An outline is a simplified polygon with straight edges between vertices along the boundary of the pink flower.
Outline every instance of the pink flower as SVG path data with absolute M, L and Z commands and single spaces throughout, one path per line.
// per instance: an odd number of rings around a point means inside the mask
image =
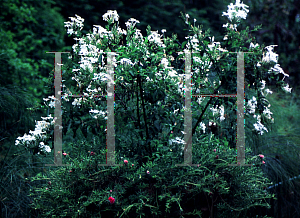
M 215 155 L 217 156 L 214 158 L 218 159 L 219 157 L 219 155 Z
M 216 149 L 214 149 L 214 152 L 216 152 Z
M 147 174 L 151 174 L 150 173 L 147 169 Z
M 68 155 L 66 154 L 68 153 L 63 153 L 64 156 Z
M 90 151 L 90 155 L 92 155 L 96 154 L 92 151 L 91 153 Z
M 264 155 L 260 154 L 259 157 L 264 158 Z
M 128 160 L 124 160 L 124 162 L 127 166 L 128 163 Z
M 262 161 L 262 164 L 265 164 L 265 161 Z
M 48 188 L 45 189 L 48 190 Z
M 112 205 L 115 201 L 115 198 L 111 197 L 108 198 L 108 199 Z
M 112 192 L 112 190 L 109 191 Z
M 73 170 L 68 171 L 71 173 L 72 171 Z
M 173 133 L 173 131 L 170 132 Z
M 134 165 L 135 164 L 132 164 L 132 168 Z

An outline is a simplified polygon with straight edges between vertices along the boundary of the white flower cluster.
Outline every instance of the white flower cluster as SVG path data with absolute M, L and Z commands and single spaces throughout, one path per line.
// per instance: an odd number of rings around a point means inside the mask
M 262 136 L 263 132 L 262 130 L 266 130 L 268 133 L 268 131 L 261 122 L 261 116 L 259 115 L 253 115 L 254 118 L 257 118 L 257 123 L 254 124 L 255 129 L 256 129 Z M 248 108 L 248 110 L 247 108 L 249 114 L 254 114 L 257 106 L 257 101 L 255 97 L 253 95 L 252 99 L 249 100 L 247 104 Z M 263 114 L 264 114 L 266 118 L 271 120 L 271 122 L 274 122 L 274 118 L 271 117 L 271 114 L 273 114 L 269 109 L 270 105 L 271 106 L 269 103 L 268 107 L 264 106 L 264 109 Z M 262 83 L 264 84 L 263 81 Z
M 222 27 L 227 28 L 229 24 L 229 28 L 233 30 L 237 31 L 237 24 L 230 24 L 226 23 L 225 25 L 224 23 Z M 227 40 L 228 39 L 228 35 L 225 35 L 223 39 L 223 40 Z
M 263 54 L 263 58 L 262 61 L 265 62 L 270 63 L 271 61 L 277 63 L 267 71 L 269 72 L 267 73 L 273 73 L 276 75 L 279 73 L 283 74 L 284 76 L 282 80 L 283 81 L 285 77 L 289 77 L 289 75 L 285 73 L 278 63 L 278 54 L 274 53 L 273 50 L 276 45 L 271 45 L 264 48 L 268 51 Z M 281 88 L 287 92 L 291 92 L 292 88 L 289 88 L 289 84 L 286 84 L 286 86 Z M 266 91 L 269 93 L 273 93 L 268 90 L 270 89 L 268 89 L 264 91 Z M 262 93 L 263 95 L 265 94 L 263 93 Z
M 85 98 L 75 98 L 73 102 L 72 103 L 73 106 L 76 107 L 74 106 L 79 106 L 80 109 L 80 107 L 82 102 L 84 102 L 88 100 Z M 83 94 L 87 95 L 89 94 L 85 93 Z
M 94 35 L 98 35 L 102 38 L 105 36 L 103 35 L 108 35 L 109 33 L 106 29 L 99 25 L 92 25 L 94 26 L 93 29 L 93 33 Z
M 55 97 L 53 96 L 48 96 L 48 98 L 43 98 L 43 100 L 47 102 L 48 101 L 51 99 L 51 101 L 50 101 L 48 106 L 51 108 L 55 108 Z
M 115 22 L 113 21 L 118 21 L 119 19 L 119 15 L 118 15 L 116 10 L 108 10 L 107 13 L 106 13 L 102 16 L 103 18 L 103 20 L 107 21 L 111 20 L 113 24 Z
M 214 35 L 211 39 L 211 37 L 209 37 L 211 41 L 211 44 L 208 45 L 210 51 L 213 51 L 215 49 L 222 52 L 228 52 L 228 50 L 221 48 L 220 42 L 215 42 L 214 39 Z M 213 57 L 217 60 L 219 60 L 221 58 L 220 54 L 214 53 Z
M 267 62 L 268 63 L 272 61 L 276 63 L 277 63 L 278 59 L 278 54 L 275 54 L 273 51 L 274 47 L 278 45 L 269 45 L 271 46 L 267 46 L 265 49 L 267 50 L 267 52 L 263 54 L 263 58 L 262 60 L 263 62 Z
M 257 103 L 255 95 L 254 97 L 253 95 L 252 99 L 249 100 L 247 104 L 248 106 L 248 110 L 249 112 L 247 113 L 254 114 L 255 112 L 255 108 L 257 107 Z
M 229 6 L 228 4 L 228 8 L 227 12 L 223 12 L 222 16 L 227 16 L 231 23 L 233 19 L 234 18 L 238 19 L 237 20 L 238 23 L 242 17 L 242 19 L 246 19 L 247 15 L 247 13 L 250 11 L 246 8 L 250 7 L 242 3 L 240 3 L 240 0 L 236 0 L 236 2 L 234 6 L 231 2 Z
M 205 133 L 206 125 L 202 122 L 201 121 L 200 126 L 203 131 L 203 133 Z
M 200 51 L 199 44 L 199 39 L 198 41 L 197 36 L 196 34 L 193 36 L 184 37 L 187 39 L 190 39 L 189 43 L 187 44 L 187 48 L 191 50 Z M 201 31 L 200 32 L 201 34 Z
M 161 40 L 161 35 L 157 32 L 159 31 L 151 31 L 151 35 L 148 36 L 148 40 L 151 42 L 153 42 L 160 46 L 164 48 L 166 47 L 162 41 Z
M 251 41 L 249 48 L 254 48 L 259 47 L 259 44 L 257 43 L 254 45 Z
M 255 115 L 252 117 L 257 118 L 258 122 L 257 120 L 257 123 L 254 124 L 255 129 L 262 135 L 263 135 L 263 131 L 264 129 L 267 133 L 268 132 L 267 128 L 261 123 L 261 116 L 259 115 Z
M 122 58 L 119 62 L 123 65 L 128 65 L 133 66 L 137 63 L 132 63 L 130 59 L 124 58 Z
M 45 120 L 49 120 L 54 118 L 50 115 L 47 117 L 42 117 L 43 121 L 36 121 L 36 123 L 37 123 L 34 131 L 31 131 L 30 129 L 30 135 L 28 135 L 25 133 L 23 137 L 18 137 L 16 141 L 15 140 L 15 145 L 19 145 L 21 143 L 27 145 L 34 141 L 38 140 L 42 140 L 46 138 L 46 136 L 42 134 L 47 134 L 43 130 L 47 131 L 50 127 L 50 125 L 54 125 L 54 120 L 50 121 L 52 122 L 48 122 Z M 40 148 L 44 149 L 45 152 L 51 152 L 51 148 L 47 145 L 44 144 L 44 142 L 40 142 L 39 145 Z
M 199 63 L 201 69 L 203 70 L 210 71 L 211 65 L 212 67 L 212 62 L 208 60 L 210 59 L 208 58 L 206 53 L 205 52 L 202 58 L 202 59 L 199 57 L 193 56 L 193 60 L 198 63 Z
M 83 26 L 84 19 L 79 16 L 75 14 L 76 18 L 72 17 L 68 17 L 71 19 L 71 23 L 70 21 L 66 22 L 63 23 L 65 23 L 65 27 L 69 28 L 68 29 L 67 34 L 73 35 L 72 34 L 78 35 L 76 34 L 79 32 L 75 31 L 74 30 L 74 24 L 75 26 L 80 28 L 80 30 L 82 30 L 84 25 Z
M 215 114 L 219 114 L 220 116 L 220 121 L 221 121 L 225 120 L 224 113 L 224 107 L 223 105 L 219 106 L 217 104 L 215 108 L 211 108 L 209 109 L 213 112 L 213 116 L 215 116 Z
M 182 144 L 186 144 L 184 140 L 183 140 L 178 137 L 174 138 L 176 139 L 170 139 L 169 141 L 169 145 L 172 145 L 173 143 Z
M 95 119 L 96 119 L 101 116 L 105 118 L 103 119 L 107 119 L 107 117 L 106 115 L 105 117 L 106 113 L 102 111 L 96 110 L 91 109 L 89 112 L 90 113 L 96 114 L 91 116 Z
M 133 18 L 131 18 L 126 22 L 125 23 L 127 28 L 129 29 L 131 26 L 132 28 L 135 27 L 136 22 L 137 23 L 141 23 L 139 21 Z

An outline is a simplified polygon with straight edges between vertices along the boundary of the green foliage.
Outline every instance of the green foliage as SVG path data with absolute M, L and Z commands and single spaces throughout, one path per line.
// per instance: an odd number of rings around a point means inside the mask
M 211 214 L 238 214 L 242 211 L 245 215 L 248 207 L 269 206 L 267 202 L 260 201 L 272 197 L 263 188 L 269 184 L 258 166 L 245 168 L 227 166 L 235 161 L 235 150 L 224 145 L 221 140 L 209 140 L 206 136 L 200 140 L 195 137 L 196 142 L 193 147 L 194 162 L 201 163 L 197 166 L 178 167 L 174 165 L 182 162 L 182 158 L 179 153 L 162 145 L 158 145 L 157 154 L 153 162 L 139 165 L 133 156 L 123 157 L 122 151 L 115 152 L 117 157 L 116 163 L 122 165 L 124 159 L 129 160 L 127 165 L 112 167 L 100 167 L 96 165 L 105 162 L 105 150 L 99 144 L 97 140 L 90 144 L 85 141 L 65 145 L 65 151 L 69 155 L 63 156 L 64 163 L 72 165 L 68 167 L 60 167 L 56 169 L 50 169 L 44 174 L 32 178 L 31 182 L 41 181 L 43 185 L 32 189 L 31 194 L 35 199 L 31 206 L 34 210 L 38 211 L 40 217 L 56 216 L 65 217 L 104 217 L 109 215 L 115 217 L 134 217 L 151 213 L 156 217 L 172 217 L 202 215 L 204 208 L 208 208 Z M 109 204 L 108 199 L 111 195 L 117 200 L 113 205 Z M 247 160 L 248 163 L 258 163 L 255 161 Z M 95 155 L 91 155 L 91 151 L 95 151 Z M 218 148 L 215 153 L 212 148 Z M 226 201 L 226 207 L 222 206 Z M 216 160 L 216 155 L 220 156 Z

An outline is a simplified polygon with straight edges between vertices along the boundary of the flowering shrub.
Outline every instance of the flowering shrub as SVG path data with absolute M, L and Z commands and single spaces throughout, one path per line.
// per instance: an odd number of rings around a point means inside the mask
M 236 135 L 231 123 L 227 123 L 228 130 L 222 139 L 210 134 L 204 136 L 206 123 L 219 123 L 227 121 L 225 114 L 233 115 L 234 101 L 217 100 L 213 103 L 211 99 L 204 104 L 207 97 L 199 97 L 192 105 L 193 111 L 205 111 L 208 105 L 214 104 L 206 116 L 197 114 L 199 126 L 193 137 L 193 162 L 198 163 L 197 167 L 179 167 L 173 166 L 182 162 L 184 146 L 182 127 L 183 123 L 183 83 L 182 64 L 183 52 L 173 56 L 174 52 L 180 48 L 175 42 L 176 37 L 166 39 L 148 26 L 148 36 L 144 38 L 135 26 L 139 22 L 132 18 L 126 22 L 127 30 L 122 30 L 118 25 L 118 15 L 116 11 L 108 11 L 102 18 L 108 22 L 106 28 L 96 25 L 91 33 L 84 37 L 80 36 L 84 20 L 77 15 L 65 24 L 70 35 L 75 35 L 78 43 L 73 46 L 73 53 L 80 55 L 79 61 L 74 54 L 70 58 L 72 65 L 64 74 L 65 78 L 70 77 L 73 81 L 65 80 L 65 94 L 64 123 L 69 123 L 65 134 L 71 138 L 75 131 L 77 140 L 66 141 L 63 148 L 71 155 L 64 155 L 64 163 L 71 164 L 72 170 L 65 167 L 50 171 L 45 177 L 37 176 L 34 180 L 48 179 L 52 180 L 51 187 L 36 189 L 34 194 L 38 196 L 32 206 L 40 210 L 41 216 L 79 216 L 84 217 L 115 216 L 119 217 L 124 216 L 133 217 L 148 214 L 175 217 L 182 215 L 199 215 L 207 213 L 212 217 L 217 209 L 220 216 L 225 217 L 233 213 L 244 217 L 249 214 L 249 207 L 269 207 L 268 203 L 261 201 L 273 197 L 263 189 L 268 183 L 258 166 L 265 163 L 256 157 L 250 159 L 251 149 L 246 147 L 246 163 L 252 163 L 254 167 L 238 168 L 227 166 L 235 161 L 235 151 L 229 143 L 228 137 Z M 236 72 L 236 56 L 227 52 L 250 51 L 256 54 L 245 54 L 246 99 L 248 104 L 246 110 L 248 118 L 253 113 L 253 131 L 260 135 L 269 130 L 264 126 L 273 122 L 266 95 L 273 93 L 268 89 L 264 89 L 269 77 L 279 79 L 279 73 L 287 77 L 277 63 L 277 56 L 273 51 L 273 46 L 266 47 L 267 52 L 259 45 L 247 40 L 249 29 L 236 31 L 241 18 L 245 19 L 248 11 L 245 5 L 237 1 L 235 5 L 231 4 L 223 15 L 228 16 L 230 23 L 223 25 L 228 31 L 222 43 L 214 41 L 214 37 L 210 37 L 208 32 L 203 33 L 200 27 L 192 26 L 188 21 L 189 15 L 182 16 L 186 24 L 192 33 L 182 45 L 182 49 L 197 51 L 192 57 L 193 91 L 199 94 L 202 86 L 205 93 L 212 90 L 206 86 L 211 85 L 215 94 L 221 92 L 229 93 L 237 89 L 232 72 Z M 105 104 L 92 96 L 100 93 L 104 95 L 106 84 L 109 80 L 106 73 L 105 52 L 117 52 L 114 61 L 116 82 L 115 99 L 115 121 L 118 125 L 116 149 L 117 163 L 126 157 L 123 164 L 128 165 L 129 160 L 134 163 L 131 167 L 115 166 L 108 168 L 96 166 L 104 162 L 105 126 L 106 121 Z M 71 101 L 70 94 L 75 93 L 74 82 L 78 84 L 85 97 Z M 119 45 L 126 35 L 126 42 Z M 282 86 L 287 91 L 291 91 L 287 86 Z M 91 148 L 97 152 L 90 152 Z

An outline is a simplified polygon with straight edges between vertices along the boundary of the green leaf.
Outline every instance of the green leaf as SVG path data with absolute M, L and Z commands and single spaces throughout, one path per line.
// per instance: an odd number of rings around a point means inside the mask
M 187 43 L 189 41 L 184 41 L 181 46 L 182 48 L 183 49 Z

